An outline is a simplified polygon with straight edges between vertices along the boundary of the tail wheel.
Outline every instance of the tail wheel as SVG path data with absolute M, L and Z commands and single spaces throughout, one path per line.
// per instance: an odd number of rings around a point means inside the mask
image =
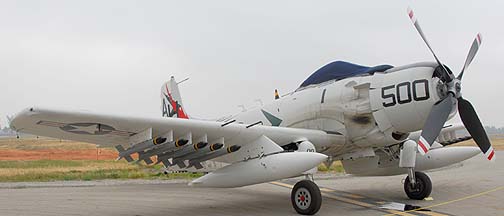
M 312 215 L 318 212 L 321 206 L 322 198 L 320 190 L 318 186 L 314 182 L 307 180 L 302 180 L 295 184 L 292 190 L 291 195 L 291 200 L 293 207 L 297 213 L 304 215 Z
M 418 200 L 422 200 L 430 195 L 432 191 L 432 184 L 430 179 L 425 173 L 421 172 L 415 172 L 416 184 L 413 186 L 410 182 L 410 181 L 409 177 L 407 177 L 404 183 L 404 190 L 407 195 L 410 199 Z

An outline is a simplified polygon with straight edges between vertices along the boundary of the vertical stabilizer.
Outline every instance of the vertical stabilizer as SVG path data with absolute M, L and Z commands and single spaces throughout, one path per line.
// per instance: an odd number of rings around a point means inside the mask
M 164 83 L 161 89 L 162 115 L 163 117 L 167 117 L 182 118 L 188 119 L 189 117 L 185 110 L 183 106 L 182 100 L 178 86 L 178 84 L 173 76 L 172 76 L 169 82 Z

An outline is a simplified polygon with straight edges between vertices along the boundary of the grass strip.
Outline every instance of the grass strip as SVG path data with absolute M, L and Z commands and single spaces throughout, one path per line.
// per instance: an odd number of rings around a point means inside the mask
M 99 160 L 97 161 L 91 160 L 71 161 L 57 160 L 38 160 L 34 161 L 0 161 L 0 182 L 40 182 L 70 180 L 81 180 L 86 181 L 108 179 L 191 179 L 204 175 L 200 173 L 180 173 L 164 174 L 161 165 L 149 166 L 135 164 L 131 164 L 121 161 Z
M 340 161 L 335 161 L 328 167 L 324 164 L 320 164 L 318 167 L 318 171 L 321 172 L 329 172 L 342 173 L 344 172 L 344 168 Z

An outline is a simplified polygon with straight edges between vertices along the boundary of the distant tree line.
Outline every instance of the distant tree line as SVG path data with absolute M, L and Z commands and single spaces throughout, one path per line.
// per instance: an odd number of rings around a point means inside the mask
M 16 133 L 13 131 L 8 127 L 3 127 L 5 128 L 0 129 L 0 135 L 5 135 L 3 136 L 8 135 L 13 135 Z
M 504 127 L 486 126 L 484 128 L 488 135 L 504 135 Z M 466 131 L 468 130 L 460 130 L 456 132 L 457 136 L 467 136 L 470 134 Z
M 504 134 L 504 127 L 500 127 L 498 128 L 494 126 L 485 126 L 485 129 L 488 134 L 493 135 Z

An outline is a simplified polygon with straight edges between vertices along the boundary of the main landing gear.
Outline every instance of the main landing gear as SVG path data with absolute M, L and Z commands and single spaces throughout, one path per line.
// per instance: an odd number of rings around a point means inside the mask
M 410 199 L 418 200 L 422 200 L 430 195 L 432 190 L 432 183 L 430 179 L 425 173 L 421 172 L 411 172 L 406 179 L 404 183 L 404 190 L 407 195 Z M 415 179 L 413 181 L 409 180 L 411 179 Z M 412 177 L 410 179 L 410 176 L 414 176 Z
M 291 200 L 293 207 L 297 213 L 304 215 L 312 215 L 318 212 L 321 206 L 322 200 L 321 192 L 319 188 L 313 181 L 307 180 L 302 180 L 295 184 L 292 190 L 291 195 Z

